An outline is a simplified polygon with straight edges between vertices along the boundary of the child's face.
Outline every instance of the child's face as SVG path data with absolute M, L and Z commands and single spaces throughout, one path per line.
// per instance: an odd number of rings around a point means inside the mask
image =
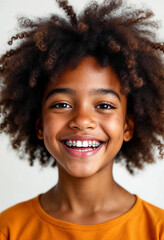
M 88 57 L 83 59 L 77 67 L 72 70 L 68 68 L 58 77 L 58 79 L 49 83 L 44 95 L 42 106 L 42 113 L 43 135 L 44 143 L 47 149 L 56 160 L 59 165 L 69 174 L 76 177 L 87 177 L 97 173 L 99 171 L 107 166 L 112 166 L 113 160 L 115 156 L 119 151 L 124 140 L 129 141 L 132 136 L 132 126 L 131 121 L 126 121 L 126 111 L 127 101 L 125 96 L 120 93 L 121 85 L 119 79 L 109 65 L 103 69 L 93 57 Z M 82 144 L 89 144 L 88 139 L 95 138 L 97 143 L 101 142 L 102 144 L 96 149 L 92 150 L 94 147 L 83 147 L 71 149 L 64 144 L 65 140 L 72 140 L 79 146 Z M 104 91 L 98 91 L 98 89 L 109 89 L 108 93 Z M 38 133 L 38 137 L 42 139 L 42 134 Z M 69 89 L 67 91 L 61 89 Z M 81 135 L 84 139 L 80 139 Z M 91 143 L 94 144 L 92 139 Z

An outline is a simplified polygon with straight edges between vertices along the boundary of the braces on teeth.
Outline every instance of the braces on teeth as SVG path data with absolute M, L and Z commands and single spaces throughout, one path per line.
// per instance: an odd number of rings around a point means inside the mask
M 75 146 L 78 147 L 96 147 L 100 146 L 101 143 L 100 142 L 92 141 L 74 141 L 68 140 L 70 141 L 66 141 L 66 145 L 70 147 L 74 146 L 75 148 Z

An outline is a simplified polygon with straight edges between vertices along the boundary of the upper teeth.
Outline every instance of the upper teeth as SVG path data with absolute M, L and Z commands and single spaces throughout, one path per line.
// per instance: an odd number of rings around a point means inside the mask
M 90 140 L 89 141 L 85 140 L 86 141 L 74 140 L 67 140 L 66 143 L 66 145 L 70 146 L 83 147 L 98 147 L 101 143 L 99 141 L 95 141 L 94 139 L 94 141 Z

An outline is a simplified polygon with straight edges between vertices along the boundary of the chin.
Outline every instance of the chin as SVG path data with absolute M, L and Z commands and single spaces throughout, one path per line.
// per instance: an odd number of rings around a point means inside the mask
M 89 166 L 70 166 L 66 169 L 65 169 L 69 175 L 70 175 L 77 178 L 85 178 L 93 176 L 96 172 L 96 168 L 95 170 L 92 165 L 92 168 L 91 166 L 87 167 Z

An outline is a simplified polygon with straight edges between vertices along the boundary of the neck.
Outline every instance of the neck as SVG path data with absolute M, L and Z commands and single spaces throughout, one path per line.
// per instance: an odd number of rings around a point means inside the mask
M 107 206 L 112 208 L 114 203 L 115 193 L 118 188 L 118 184 L 114 181 L 112 173 L 112 166 L 107 167 L 103 170 L 100 171 L 93 176 L 85 178 L 78 178 L 68 175 L 60 166 L 58 167 L 59 173 L 59 180 L 57 184 L 53 190 L 54 198 L 57 203 L 58 207 L 61 208 L 80 213 L 83 212 L 92 212 L 101 210 L 106 208 Z

